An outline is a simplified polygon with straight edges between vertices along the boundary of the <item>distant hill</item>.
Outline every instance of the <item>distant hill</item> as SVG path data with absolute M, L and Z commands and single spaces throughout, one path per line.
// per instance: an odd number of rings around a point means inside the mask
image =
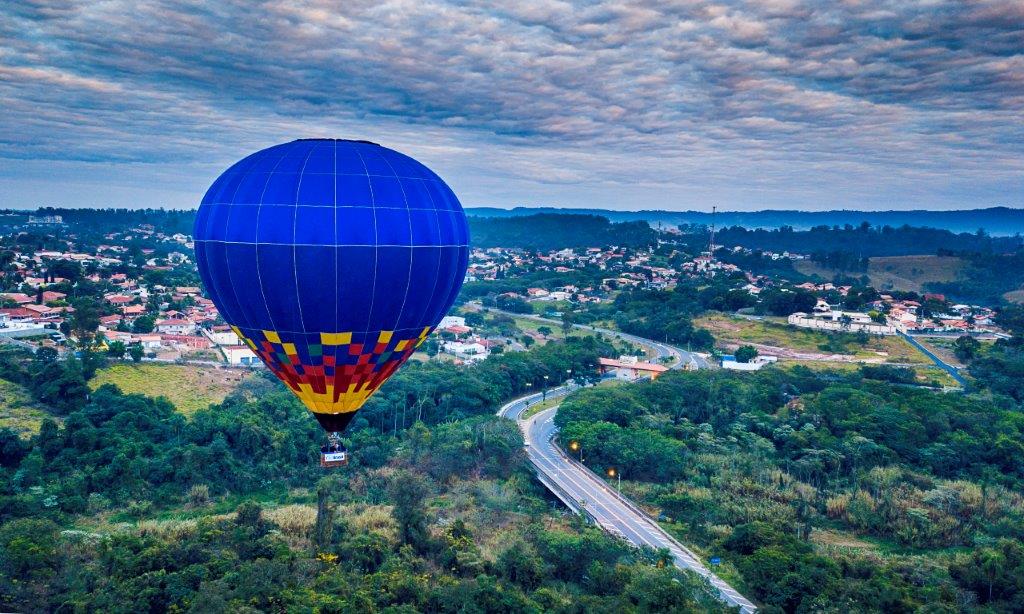
M 588 247 L 612 245 L 633 247 L 649 245 L 656 241 L 656 234 L 645 221 L 628 221 L 613 223 L 603 216 L 578 214 L 563 211 L 559 214 L 547 213 L 511 217 L 469 217 L 472 244 L 477 247 L 515 247 L 546 250 L 574 247 Z
M 959 233 L 974 232 L 980 228 L 993 235 L 1012 235 L 1024 232 L 1024 210 L 1005 207 L 993 207 L 982 209 L 942 211 L 919 210 L 899 211 L 871 211 L 835 210 L 814 212 L 789 210 L 767 210 L 751 212 L 722 211 L 716 214 L 715 223 L 719 226 L 742 226 L 748 228 L 774 228 L 788 225 L 798 230 L 823 225 L 858 225 L 864 221 L 877 226 L 886 225 L 897 227 L 905 225 L 944 229 Z M 573 213 L 603 216 L 614 222 L 643 220 L 655 225 L 659 223 L 671 225 L 708 225 L 711 220 L 711 212 L 691 211 L 676 212 L 660 210 L 620 211 L 597 209 L 562 209 L 549 207 L 504 209 L 489 207 L 467 207 L 468 215 L 482 217 L 514 217 L 550 213 Z
M 871 257 L 866 273 L 873 287 L 881 291 L 894 290 L 921 292 L 927 290 L 926 284 L 952 282 L 962 278 L 967 264 L 962 258 L 951 256 L 919 255 Z M 793 264 L 797 271 L 806 275 L 816 274 L 825 279 L 832 279 L 838 274 L 856 277 L 864 275 L 865 271 L 839 271 L 823 267 L 810 260 L 802 260 Z

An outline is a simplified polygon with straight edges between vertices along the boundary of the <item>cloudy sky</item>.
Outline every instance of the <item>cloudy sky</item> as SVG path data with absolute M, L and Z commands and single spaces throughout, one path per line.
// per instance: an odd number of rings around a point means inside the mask
M 832 208 L 962 208 L 1024 204 L 1024 2 L 1017 0 L 966 1 L 768 0 L 714 4 L 693 0 L 634 2 L 360 0 L 267 2 L 20 0 L 0 3 L 0 207 L 73 206 L 194 206 L 217 173 L 251 151 L 293 138 L 319 136 L 369 139 L 416 156 L 447 180 L 466 205 L 689 209 Z

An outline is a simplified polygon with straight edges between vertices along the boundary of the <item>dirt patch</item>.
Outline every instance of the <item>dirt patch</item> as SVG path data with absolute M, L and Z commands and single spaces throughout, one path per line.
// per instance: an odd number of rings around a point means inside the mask
M 876 545 L 860 539 L 853 535 L 848 533 L 830 530 L 817 529 L 812 532 L 811 537 L 811 541 L 818 545 L 829 547 L 856 549 L 875 549 Z

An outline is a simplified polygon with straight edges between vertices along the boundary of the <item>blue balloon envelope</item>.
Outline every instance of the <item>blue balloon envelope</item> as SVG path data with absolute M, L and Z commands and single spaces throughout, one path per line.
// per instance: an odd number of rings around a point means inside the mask
M 281 380 L 305 403 L 327 431 L 342 431 L 367 398 L 405 362 L 451 307 L 462 285 L 468 261 L 468 227 L 463 209 L 451 189 L 431 170 L 408 156 L 370 142 L 327 139 L 304 139 L 271 147 L 250 155 L 229 168 L 209 188 L 198 211 L 194 231 L 196 258 L 202 282 L 226 322 Z

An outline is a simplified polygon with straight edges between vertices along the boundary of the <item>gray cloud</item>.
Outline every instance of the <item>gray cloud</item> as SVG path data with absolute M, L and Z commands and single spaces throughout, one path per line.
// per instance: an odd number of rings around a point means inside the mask
M 160 2 L 28 0 L 0 7 L 0 207 L 48 204 L 193 205 L 219 170 L 253 149 L 304 135 L 366 137 L 411 153 L 442 173 L 467 204 L 541 204 L 622 207 L 698 207 L 713 202 L 737 208 L 862 206 L 867 207 L 1024 205 L 1024 6 L 1014 0 L 963 2 L 753 0 L 716 4 L 685 0 L 638 2 L 453 2 L 426 0 L 265 2 Z

